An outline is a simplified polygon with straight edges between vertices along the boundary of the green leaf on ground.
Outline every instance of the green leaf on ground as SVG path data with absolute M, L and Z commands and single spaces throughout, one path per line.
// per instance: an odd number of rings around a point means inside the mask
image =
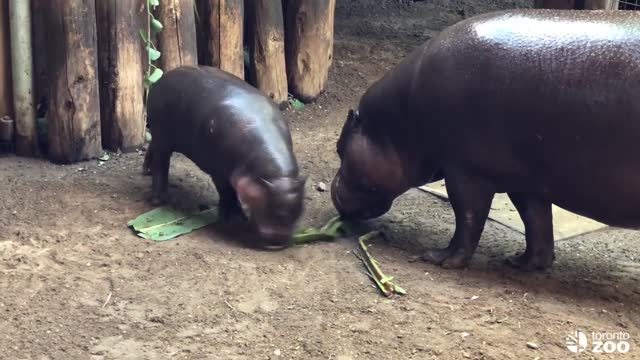
M 143 214 L 128 222 L 128 226 L 133 228 L 140 237 L 157 241 L 165 241 L 201 228 L 217 221 L 217 209 L 214 208 L 194 213 L 187 213 L 167 207 L 160 207 Z
M 310 242 L 322 240 L 331 240 L 340 236 L 341 234 L 346 232 L 346 226 L 343 222 L 339 220 L 339 217 L 335 217 L 331 219 L 324 225 L 320 228 L 311 227 L 304 229 L 300 229 L 293 235 L 293 242 L 297 245 Z
M 218 220 L 216 208 L 205 210 L 200 212 L 188 213 L 167 207 L 159 207 L 141 215 L 134 219 L 129 221 L 127 225 L 135 230 L 138 236 L 147 239 L 158 241 L 168 240 L 193 231 L 214 223 Z M 340 221 L 338 217 L 334 217 L 321 227 L 317 228 L 313 227 L 304 229 L 298 229 L 293 237 L 294 244 L 298 245 L 315 241 L 336 239 L 347 231 L 346 224 Z
M 289 97 L 289 103 L 292 107 L 293 108 L 297 110 L 303 109 L 305 105 L 299 100 L 293 97 Z

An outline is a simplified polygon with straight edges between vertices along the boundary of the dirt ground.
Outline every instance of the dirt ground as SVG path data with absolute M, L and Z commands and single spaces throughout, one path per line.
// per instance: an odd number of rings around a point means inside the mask
M 159 244 L 136 237 L 126 226 L 127 221 L 152 208 L 145 201 L 150 191 L 150 178 L 141 176 L 142 154 L 115 155 L 103 165 L 93 161 L 67 166 L 7 156 L 0 160 L 0 359 L 497 359 L 640 358 L 638 343 L 640 292 L 639 232 L 611 229 L 557 242 L 557 260 L 550 272 L 522 274 L 503 265 L 503 258 L 525 248 L 523 235 L 490 221 L 469 270 L 445 270 L 414 259 L 425 246 L 445 246 L 454 231 L 454 221 L 449 203 L 415 189 L 402 196 L 389 213 L 367 225 L 384 231 L 387 238 L 376 241 L 370 251 L 409 294 L 387 300 L 379 293 L 352 252 L 357 243 L 351 238 L 299 246 L 275 253 L 246 248 L 214 226 Z M 416 45 L 465 16 L 501 8 L 531 5 L 527 1 L 463 1 L 337 0 L 335 58 L 327 93 L 301 111 L 287 111 L 300 164 L 309 177 L 304 224 L 317 225 L 335 215 L 328 192 L 316 191 L 318 181 L 329 185 L 338 165 L 334 144 L 349 107 L 354 106 L 364 89 Z M 218 197 L 209 179 L 184 157 L 174 154 L 170 176 L 172 201 L 189 206 L 214 205 Z M 564 338 L 578 329 L 588 332 L 629 332 L 631 349 L 626 355 L 571 354 Z

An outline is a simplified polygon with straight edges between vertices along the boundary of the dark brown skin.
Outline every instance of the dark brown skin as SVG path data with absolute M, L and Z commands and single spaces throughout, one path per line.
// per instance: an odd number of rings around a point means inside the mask
M 300 175 L 287 122 L 275 104 L 256 89 L 237 77 L 213 67 L 192 67 L 184 66 L 169 71 L 150 89 L 147 108 L 152 140 L 143 165 L 145 174 L 152 174 L 152 194 L 151 203 L 156 206 L 167 200 L 168 178 L 171 153 L 181 152 L 212 178 L 219 195 L 219 211 L 223 220 L 249 219 L 259 233 L 258 244 L 270 248 L 283 248 L 289 245 L 296 224 L 303 212 L 304 187 L 307 177 Z
M 588 11 L 516 10 L 479 15 L 452 26 L 415 51 L 368 89 L 361 99 L 358 109 L 350 111 L 337 145 L 341 165 L 332 185 L 332 197 L 335 207 L 344 218 L 368 219 L 380 216 L 387 212 L 396 198 L 411 188 L 444 178 L 456 220 L 455 232 L 448 248 L 427 250 L 422 259 L 449 268 L 460 268 L 468 265 L 481 237 L 494 194 L 507 193 L 519 212 L 526 228 L 526 249 L 523 254 L 509 259 L 510 264 L 524 270 L 547 269 L 555 261 L 551 214 L 552 204 L 612 226 L 637 229 L 640 225 L 640 106 L 636 96 L 640 93 L 640 11 Z

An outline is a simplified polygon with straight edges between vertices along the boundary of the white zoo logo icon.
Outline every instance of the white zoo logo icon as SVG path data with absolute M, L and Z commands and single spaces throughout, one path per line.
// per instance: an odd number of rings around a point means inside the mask
M 627 353 L 630 349 L 630 345 L 628 341 L 630 337 L 628 333 L 618 332 L 620 333 L 596 332 L 591 333 L 592 346 L 590 350 L 594 353 L 612 353 L 616 352 L 621 353 Z M 589 340 L 586 334 L 579 330 L 567 336 L 566 343 L 568 350 L 574 353 L 580 353 L 588 349 Z
M 587 336 L 583 332 L 579 331 L 575 331 L 572 335 L 567 336 L 566 343 L 567 343 L 567 347 L 570 351 L 574 353 L 578 353 L 582 352 L 587 348 L 588 342 Z

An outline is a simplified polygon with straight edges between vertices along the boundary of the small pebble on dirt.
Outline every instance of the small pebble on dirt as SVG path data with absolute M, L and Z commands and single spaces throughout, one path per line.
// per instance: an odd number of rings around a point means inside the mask
M 324 182 L 318 182 L 316 186 L 316 189 L 321 192 L 325 192 L 327 190 L 326 185 Z
M 274 352 L 274 355 L 279 356 L 281 355 L 281 351 L 280 349 L 276 349 Z
M 526 343 L 527 347 L 528 347 L 532 349 L 537 349 L 540 347 L 535 343 L 532 342 L 528 342 Z

